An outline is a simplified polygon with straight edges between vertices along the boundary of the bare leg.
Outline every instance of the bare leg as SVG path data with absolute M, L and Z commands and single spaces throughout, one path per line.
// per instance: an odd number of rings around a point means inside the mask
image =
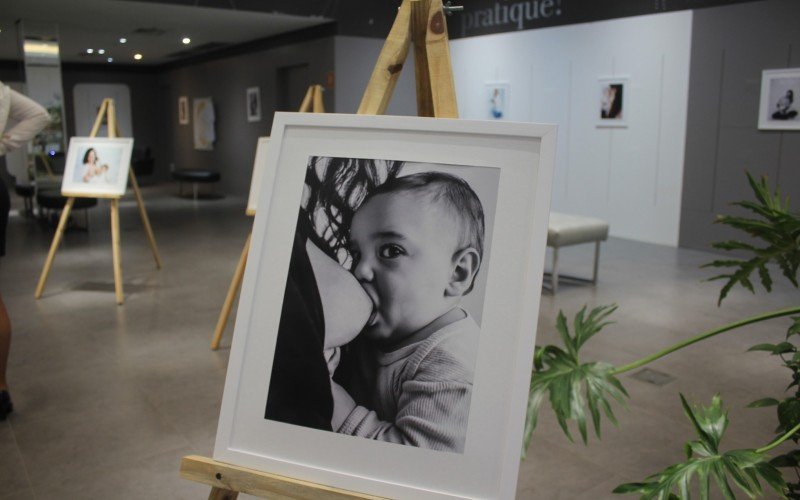
M 6 377 L 6 371 L 11 339 L 11 325 L 8 313 L 0 294 L 0 391 L 7 390 L 8 387 Z

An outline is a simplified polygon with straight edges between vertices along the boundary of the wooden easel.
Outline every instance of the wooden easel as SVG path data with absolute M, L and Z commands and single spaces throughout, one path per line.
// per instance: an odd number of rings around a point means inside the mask
M 211 350 L 216 350 L 219 346 L 226 325 L 236 296 L 241 285 L 248 255 L 252 232 L 251 231 L 248 235 L 225 299 L 215 330 L 211 345 Z M 310 85 L 300 107 L 299 112 L 325 113 L 322 97 L 323 89 L 322 85 Z M 251 216 L 255 216 L 255 211 L 247 210 L 246 215 Z
M 358 114 L 384 114 L 405 61 L 412 41 L 414 45 L 418 115 L 446 118 L 458 118 L 458 112 L 442 0 L 403 0 L 393 25 L 380 54 L 358 109 Z M 359 499 L 375 497 L 227 464 L 199 456 L 184 456 L 181 463 L 180 474 L 182 478 L 213 486 L 208 500 L 235 500 L 240 492 L 267 498 L 328 499 Z M 309 98 L 307 93 L 304 105 Z M 240 260 L 242 271 L 244 266 Z
M 122 279 L 120 248 L 119 202 L 120 196 L 90 195 L 94 198 L 101 197 L 110 199 L 112 246 L 112 253 L 115 287 L 116 302 L 121 305 L 124 301 Z M 64 233 L 68 219 L 76 197 L 88 197 L 84 194 L 61 193 L 68 197 L 61 214 L 60 220 L 35 292 L 35 298 L 39 299 L 44 291 L 45 285 L 50 272 L 55 255 Z M 108 138 L 120 137 L 113 99 L 107 98 L 102 102 L 89 137 L 96 137 L 105 117 L 107 121 Z M 137 181 L 132 169 L 129 169 L 129 176 L 136 198 L 140 214 L 157 267 L 161 270 L 162 265 L 153 233 Z

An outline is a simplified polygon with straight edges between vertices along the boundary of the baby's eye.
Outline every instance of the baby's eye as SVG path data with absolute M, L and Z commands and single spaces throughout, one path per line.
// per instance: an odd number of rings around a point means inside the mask
M 393 259 L 401 255 L 405 254 L 404 249 L 396 244 L 384 244 L 379 249 L 379 257 L 384 258 Z

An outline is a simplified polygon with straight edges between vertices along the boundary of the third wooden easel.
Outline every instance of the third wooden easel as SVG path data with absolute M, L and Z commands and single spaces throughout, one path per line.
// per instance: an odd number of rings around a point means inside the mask
M 405 61 L 412 41 L 414 45 L 416 74 L 417 106 L 419 116 L 457 118 L 458 114 L 442 0 L 403 0 L 393 25 L 377 61 L 358 110 L 358 114 L 384 114 Z M 346 491 L 304 481 L 222 463 L 202 456 L 185 456 L 182 460 L 180 472 L 182 478 L 213 486 L 208 500 L 235 500 L 240 492 L 267 498 L 329 499 L 359 499 L 376 497 L 355 492 Z M 246 258 L 247 244 L 242 257 Z M 241 260 L 242 273 L 244 267 Z
M 115 294 L 117 305 L 124 302 L 122 276 L 120 246 L 119 203 L 120 196 L 103 196 L 94 194 L 90 197 L 103 197 L 110 198 L 112 245 L 112 254 L 115 288 Z M 35 293 L 35 298 L 39 299 L 42 294 L 53 263 L 54 257 L 63 236 L 70 213 L 75 201 L 76 196 L 88 196 L 84 194 L 61 193 L 68 198 L 64 207 L 41 275 Z M 105 117 L 109 138 L 119 137 L 119 128 L 116 118 L 115 107 L 113 99 L 107 98 L 102 102 L 89 137 L 96 137 Z M 157 268 L 161 269 L 161 261 L 155 240 L 138 184 L 132 169 L 129 169 L 129 178 L 135 194 L 140 214 L 156 264 Z
M 228 321 L 232 306 L 241 284 L 246 266 L 252 232 L 252 230 L 248 235 L 227 294 L 223 307 L 220 313 L 211 344 L 211 350 L 216 350 L 219 346 L 223 334 Z M 322 97 L 323 89 L 322 85 L 310 85 L 300 107 L 299 112 L 325 113 Z M 252 216 L 256 215 L 254 211 L 247 210 L 245 215 Z

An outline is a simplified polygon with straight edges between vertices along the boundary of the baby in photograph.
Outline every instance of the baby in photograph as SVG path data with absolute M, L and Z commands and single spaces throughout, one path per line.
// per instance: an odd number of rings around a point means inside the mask
M 378 187 L 356 211 L 352 221 L 349 243 L 353 261 L 351 271 L 373 302 L 373 312 L 361 335 L 366 341 L 357 362 L 360 380 L 369 386 L 365 399 L 369 405 L 359 405 L 343 387 L 332 381 L 334 403 L 332 427 L 337 432 L 390 442 L 461 453 L 464 449 L 480 329 L 476 322 L 459 304 L 462 296 L 470 292 L 483 257 L 484 217 L 481 202 L 468 184 L 457 176 L 436 172 L 423 172 L 393 179 Z

